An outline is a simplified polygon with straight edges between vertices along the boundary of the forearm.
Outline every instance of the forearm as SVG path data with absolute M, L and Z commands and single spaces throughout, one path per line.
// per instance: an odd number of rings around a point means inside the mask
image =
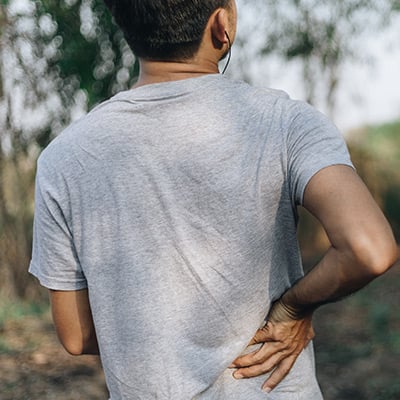
M 59 323 L 56 327 L 57 334 L 60 342 L 68 353 L 75 356 L 86 355 L 99 355 L 99 350 L 96 333 L 93 326 L 88 327 L 86 326 L 84 327 L 80 326 L 76 329 L 72 330 L 73 329 L 63 328 Z
M 300 317 L 306 313 L 314 310 L 321 305 L 327 303 L 334 302 L 355 292 L 363 287 L 389 268 L 394 262 L 396 258 L 383 258 L 380 268 L 372 268 L 367 262 L 363 261 L 350 251 L 341 251 L 333 247 L 331 247 L 320 262 L 306 275 L 300 280 L 282 296 L 283 305 L 286 305 L 293 314 Z
M 72 334 L 68 336 L 64 333 L 60 333 L 60 329 L 57 329 L 57 333 L 60 341 L 66 351 L 70 354 L 75 356 L 86 355 L 99 355 L 99 349 L 96 335 L 94 331 L 90 332 L 80 332 L 77 334 Z
M 50 298 L 54 324 L 60 341 L 64 348 L 72 355 L 83 355 L 85 354 L 98 355 L 99 353 L 97 338 L 88 297 L 88 291 L 87 289 L 78 291 L 50 291 Z
M 303 278 L 284 294 L 282 298 L 283 304 L 294 309 L 295 313 L 314 309 L 324 303 L 335 301 L 356 291 L 384 272 L 394 264 L 398 257 L 398 249 L 389 224 L 368 190 L 352 168 L 338 165 L 325 168 L 316 174 L 310 181 L 305 189 L 303 206 L 320 221 L 326 232 L 332 246 L 318 264 Z
M 313 311 L 320 305 L 340 299 L 358 290 L 383 273 L 398 259 L 398 250 L 390 227 L 379 208 L 354 170 L 346 166 L 337 165 L 325 168 L 312 177 L 305 190 L 303 205 L 309 211 L 320 221 L 326 232 L 332 246 L 318 264 L 304 277 L 287 290 L 280 299 L 273 304 L 269 312 L 266 325 L 257 331 L 251 343 L 263 343 L 262 347 L 256 351 L 236 359 L 232 366 L 238 369 L 234 373 L 235 378 L 249 378 L 273 371 L 263 386 L 264 390 L 269 391 L 277 386 L 291 369 L 299 354 L 313 337 L 311 320 Z

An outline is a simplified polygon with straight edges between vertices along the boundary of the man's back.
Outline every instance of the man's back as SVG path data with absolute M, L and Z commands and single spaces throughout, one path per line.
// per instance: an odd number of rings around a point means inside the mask
M 271 303 L 303 275 L 296 237 L 296 205 L 301 203 L 305 186 L 315 173 L 331 164 L 351 164 L 342 138 L 325 118 L 305 104 L 292 101 L 279 92 L 256 90 L 243 83 L 233 82 L 219 75 L 209 75 L 200 78 L 150 85 L 119 94 L 73 125 L 53 143 L 40 159 L 38 185 L 44 202 L 72 245 L 55 252 L 53 268 L 60 275 L 46 274 L 46 266 L 37 267 L 40 256 L 34 254 L 31 270 L 47 286 L 59 290 L 77 290 L 87 286 L 104 368 L 112 399 L 266 399 L 317 399 L 321 396 L 314 376 L 312 348 L 306 349 L 289 375 L 269 397 L 259 389 L 266 376 L 242 381 L 235 381 L 227 367 L 244 350 L 257 329 L 263 324 Z

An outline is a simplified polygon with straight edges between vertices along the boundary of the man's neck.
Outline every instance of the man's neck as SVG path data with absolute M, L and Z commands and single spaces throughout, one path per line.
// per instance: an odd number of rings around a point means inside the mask
M 185 62 L 173 62 L 151 61 L 141 59 L 139 60 L 140 66 L 140 71 L 138 80 L 134 87 L 135 88 L 149 84 L 181 80 L 198 77 L 209 74 L 219 74 L 218 63 L 210 60 L 202 60 L 202 62 L 197 62 L 193 60 Z

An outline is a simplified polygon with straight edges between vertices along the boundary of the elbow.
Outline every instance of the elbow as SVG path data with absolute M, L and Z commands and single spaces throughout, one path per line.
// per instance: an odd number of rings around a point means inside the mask
M 357 261 L 365 270 L 367 274 L 374 278 L 383 274 L 393 266 L 399 258 L 399 249 L 392 235 L 386 237 L 374 238 L 359 238 L 354 246 L 352 250 Z
M 94 355 L 98 355 L 99 353 L 97 340 L 96 336 L 92 336 L 85 338 L 76 338 L 72 337 L 66 338 L 60 338 L 60 341 L 65 350 L 71 355 L 74 356 L 89 355 L 87 354 Z
M 62 342 L 61 343 L 64 348 L 70 355 L 77 356 L 83 355 L 85 354 L 84 350 L 84 346 L 83 343 L 76 340 L 68 339 L 70 340 L 65 339 L 60 341 Z
M 82 350 L 77 347 L 72 346 L 67 346 L 63 345 L 64 348 L 70 355 L 75 356 L 80 356 L 85 354 Z

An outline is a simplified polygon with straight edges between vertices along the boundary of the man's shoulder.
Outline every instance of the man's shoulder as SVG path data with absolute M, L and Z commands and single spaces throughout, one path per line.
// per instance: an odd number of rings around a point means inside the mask
M 320 118 L 322 114 L 315 108 L 306 102 L 292 97 L 285 91 L 279 89 L 254 85 L 240 81 L 232 81 L 231 86 L 232 90 L 231 95 L 232 99 L 231 103 L 239 105 L 246 112 L 250 110 L 264 114 L 266 113 L 279 119 L 285 125 L 289 125 L 294 121 L 298 119 L 305 120 Z
M 69 174 L 76 170 L 77 165 L 76 152 L 80 145 L 90 125 L 88 114 L 86 114 L 63 129 L 41 152 L 38 158 L 38 170 L 42 173 L 47 171 L 53 175 L 55 173 Z
M 265 98 L 267 97 L 275 99 L 281 99 L 282 101 L 286 101 L 291 100 L 290 96 L 283 90 L 278 89 L 269 87 L 252 84 L 242 80 L 230 79 L 226 79 L 225 83 L 230 89 L 239 93 L 246 94 L 251 96 L 255 98 Z
M 40 156 L 40 159 L 54 162 L 61 161 L 71 156 L 75 149 L 88 140 L 93 136 L 98 128 L 98 125 L 102 125 L 101 109 L 103 105 L 107 104 L 110 100 L 106 100 L 95 107 L 90 111 L 79 118 L 72 122 L 58 133 L 55 137 L 43 151 Z
M 44 164 L 50 163 L 52 164 L 56 163 L 60 163 L 68 154 L 72 149 L 76 142 L 76 138 L 78 137 L 78 131 L 77 127 L 83 124 L 86 117 L 84 117 L 72 123 L 61 131 L 48 145 L 41 153 L 38 161 Z

